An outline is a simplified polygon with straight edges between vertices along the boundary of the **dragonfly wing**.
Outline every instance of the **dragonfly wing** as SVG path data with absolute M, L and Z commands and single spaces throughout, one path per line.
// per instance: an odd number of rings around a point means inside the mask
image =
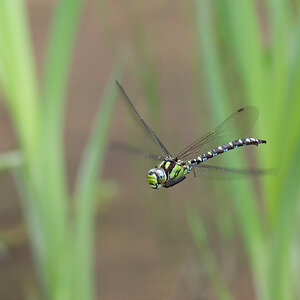
M 182 150 L 176 157 L 177 158 L 183 161 L 189 160 L 194 158 L 212 149 L 221 145 L 235 140 L 241 138 L 245 138 L 245 134 L 251 129 L 257 120 L 258 116 L 258 111 L 255 107 L 247 106 L 240 109 L 235 112 L 225 120 L 212 131 L 195 141 Z
M 171 154 L 169 152 L 166 148 L 161 142 L 157 136 L 147 123 L 144 120 L 136 109 L 135 107 L 126 93 L 124 89 L 118 81 L 116 79 L 116 83 L 118 86 L 126 103 L 130 106 L 131 110 L 133 111 L 138 123 L 141 124 L 144 130 L 152 139 L 154 141 L 158 144 L 165 156 L 169 158 L 172 158 Z
M 111 142 L 110 144 L 110 148 L 113 150 L 115 150 L 129 153 L 130 154 L 144 158 L 147 158 L 161 161 L 164 160 L 165 157 L 159 155 L 147 153 L 142 150 L 134 148 L 134 147 L 124 144 L 117 142 Z
M 278 174 L 278 170 L 274 169 L 238 169 L 223 167 L 208 165 L 203 164 L 199 164 L 192 169 L 193 172 L 195 177 L 215 178 L 224 179 L 234 179 L 243 178 L 251 176 L 271 175 L 275 175 Z

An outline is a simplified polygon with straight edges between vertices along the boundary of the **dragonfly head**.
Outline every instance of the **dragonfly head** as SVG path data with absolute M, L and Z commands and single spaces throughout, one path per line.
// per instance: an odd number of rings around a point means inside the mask
M 148 182 L 150 186 L 154 189 L 157 189 L 161 187 L 166 181 L 167 177 L 165 171 L 161 168 L 152 168 L 154 169 L 150 169 L 148 173 Z

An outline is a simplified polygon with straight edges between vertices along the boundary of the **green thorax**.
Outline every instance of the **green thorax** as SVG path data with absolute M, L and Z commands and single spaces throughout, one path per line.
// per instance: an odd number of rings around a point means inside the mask
M 190 173 L 190 167 L 185 164 L 185 163 L 178 161 L 170 161 L 166 160 L 168 161 L 164 161 L 159 164 L 158 168 L 162 168 L 165 172 L 167 177 L 167 181 L 170 181 L 178 179 L 185 176 L 186 174 Z

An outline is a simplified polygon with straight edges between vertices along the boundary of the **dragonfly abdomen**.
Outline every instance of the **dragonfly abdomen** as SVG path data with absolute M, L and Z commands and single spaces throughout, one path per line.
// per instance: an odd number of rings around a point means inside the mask
M 200 156 L 190 161 L 187 162 L 192 165 L 196 165 L 218 155 L 233 149 L 235 149 L 242 146 L 254 145 L 258 146 L 260 144 L 266 144 L 266 141 L 264 140 L 253 138 L 247 138 L 243 139 L 239 139 L 229 143 L 224 144 L 205 153 L 200 155 Z

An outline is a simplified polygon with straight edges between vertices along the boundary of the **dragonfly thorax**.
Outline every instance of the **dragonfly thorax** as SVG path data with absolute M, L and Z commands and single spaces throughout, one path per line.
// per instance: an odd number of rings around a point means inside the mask
M 149 185 L 153 188 L 156 189 L 160 188 L 166 181 L 167 180 L 167 176 L 165 172 L 162 168 L 153 168 L 148 171 L 148 177 L 147 175 Z

